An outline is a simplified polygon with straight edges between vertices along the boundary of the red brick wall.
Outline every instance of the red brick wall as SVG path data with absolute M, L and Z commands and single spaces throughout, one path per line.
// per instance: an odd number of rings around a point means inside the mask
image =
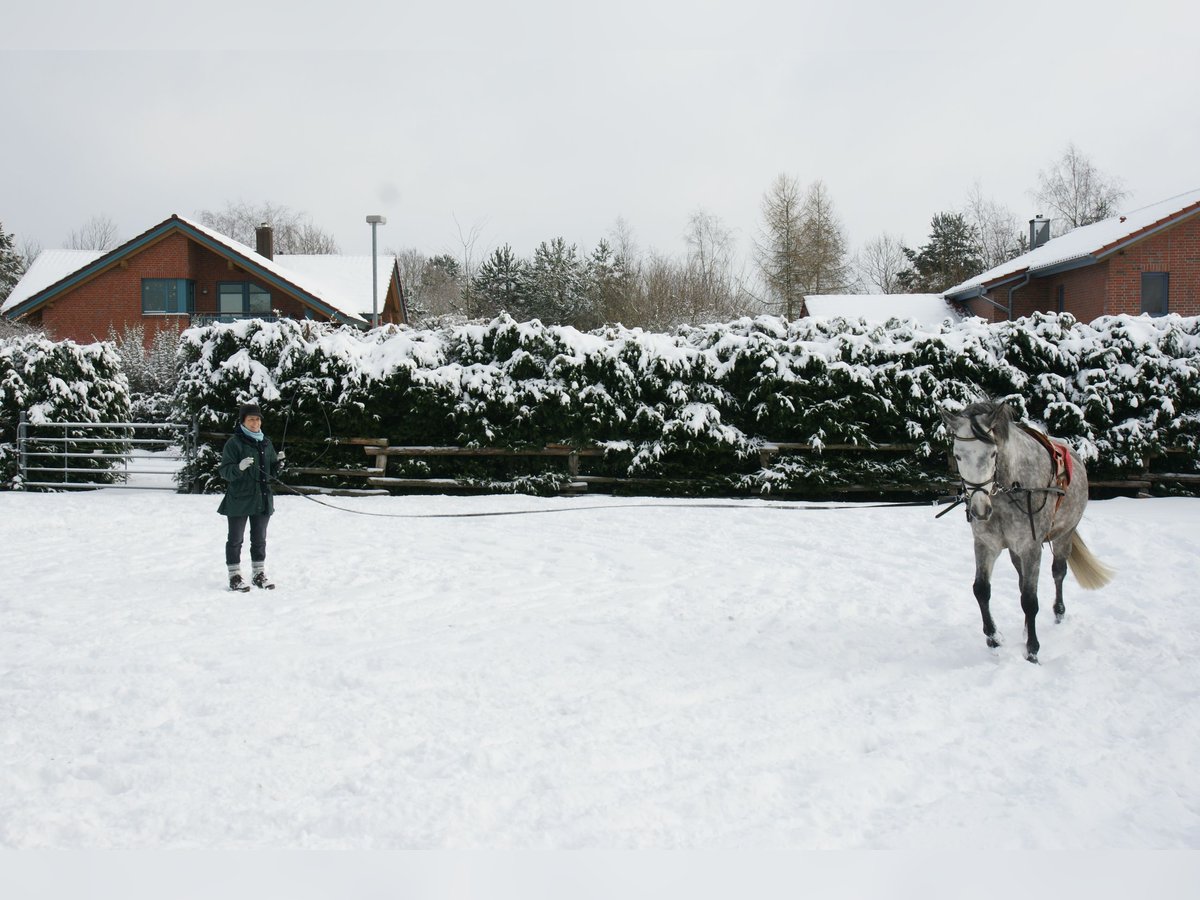
M 1057 287 L 1064 287 L 1065 310 L 1086 323 L 1104 315 L 1141 314 L 1141 276 L 1143 272 L 1169 272 L 1169 312 L 1189 316 L 1200 315 L 1200 215 L 1189 220 L 1141 241 L 1099 263 L 1046 278 L 1033 279 L 1030 284 L 1016 291 L 1014 298 L 1014 316 L 1021 317 L 1036 311 L 1057 311 Z M 966 305 L 969 311 L 992 321 L 1002 320 L 1005 314 L 977 298 Z M 1007 285 L 992 289 L 990 296 L 999 303 L 1008 303 Z
M 1027 284 L 1014 291 L 1012 299 L 1013 309 L 1013 318 L 1019 318 L 1040 310 L 1051 310 L 1055 308 L 1055 302 L 1045 279 L 1035 279 L 1030 280 Z M 1007 303 L 1008 287 L 1000 287 L 993 292 L 1001 302 Z
M 79 286 L 56 297 L 51 304 L 42 307 L 41 323 L 51 337 L 85 343 L 106 339 L 110 324 L 119 335 L 126 326 L 144 325 L 147 344 L 160 329 L 185 329 L 189 324 L 187 315 L 143 315 L 141 308 L 141 283 L 143 278 L 188 278 L 196 282 L 196 313 L 215 313 L 217 306 L 217 284 L 222 281 L 247 281 L 260 285 L 271 293 L 272 307 L 284 315 L 303 318 L 306 308 L 293 297 L 230 265 L 225 258 L 196 243 L 181 233 L 175 232 L 126 258 L 126 267 L 117 264 Z
M 1043 309 L 1053 311 L 1057 309 L 1057 288 L 1061 285 L 1064 290 L 1064 298 L 1065 310 L 1075 316 L 1080 322 L 1090 322 L 1107 313 L 1107 287 L 1109 275 L 1109 266 L 1107 261 L 1044 279 L 1048 286 L 1048 303 Z
M 1108 314 L 1137 314 L 1141 312 L 1141 273 L 1146 272 L 1169 272 L 1168 312 L 1191 316 L 1200 315 L 1200 215 L 1139 242 L 1109 258 Z
M 1047 287 L 1036 279 L 1017 289 L 1012 293 L 1013 318 L 1024 316 L 1035 310 L 1047 308 Z M 979 316 L 991 322 L 1005 321 L 1008 317 L 1007 313 L 982 299 L 977 298 L 966 303 L 968 314 Z M 1011 283 L 990 289 L 987 295 L 996 303 L 1007 306 L 1010 301 L 1009 291 Z

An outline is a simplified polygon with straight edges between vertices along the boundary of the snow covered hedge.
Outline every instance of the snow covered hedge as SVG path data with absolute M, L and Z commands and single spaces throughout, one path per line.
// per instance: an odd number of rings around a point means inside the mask
M 0 338 L 0 485 L 19 487 L 16 433 L 20 414 L 24 410 L 30 423 L 73 421 L 91 423 L 120 422 L 128 419 L 130 403 L 128 383 L 113 345 L 106 343 L 79 345 L 73 342 L 53 342 L 40 335 Z M 93 466 L 99 470 L 108 467 L 98 460 Z
M 269 431 L 278 445 L 286 435 L 289 457 L 323 466 L 367 465 L 361 448 L 329 448 L 326 435 L 387 437 L 393 444 L 598 445 L 607 449 L 598 471 L 628 477 L 702 479 L 711 490 L 811 490 L 853 483 L 913 483 L 945 474 L 945 437 L 937 410 L 986 395 L 1009 398 L 1025 416 L 1075 444 L 1097 473 L 1137 470 L 1146 456 L 1181 447 L 1190 466 L 1200 451 L 1200 319 L 1113 317 L 1083 325 L 1069 315 L 1040 314 L 995 326 L 976 320 L 929 329 L 898 319 L 885 324 L 762 317 L 659 334 L 615 326 L 589 333 L 500 317 L 485 325 L 457 325 L 428 332 L 387 326 L 367 333 L 308 322 L 246 322 L 188 330 L 181 339 L 183 367 L 174 400 L 207 430 L 228 432 L 238 403 L 253 399 L 263 404 Z M 766 441 L 836 444 L 911 444 L 917 449 L 904 454 L 801 453 L 778 456 L 764 469 L 757 450 Z M 211 450 L 197 458 L 192 474 L 211 483 L 216 456 Z M 429 463 L 412 462 L 407 472 L 438 475 Z M 504 478 L 528 474 L 509 461 Z

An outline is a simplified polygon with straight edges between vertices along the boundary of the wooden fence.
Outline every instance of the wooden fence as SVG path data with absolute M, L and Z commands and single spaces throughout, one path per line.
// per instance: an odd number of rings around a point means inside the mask
M 584 493 L 593 487 L 603 490 L 625 487 L 651 490 L 688 484 L 687 479 L 612 476 L 582 473 L 580 460 L 603 457 L 606 451 L 599 447 L 583 447 L 560 444 L 520 448 L 408 445 L 394 445 L 383 437 L 337 437 L 329 438 L 289 438 L 289 443 L 362 448 L 367 466 L 292 466 L 285 471 L 290 489 L 298 492 L 349 495 L 380 495 L 395 492 L 426 491 L 484 491 L 492 488 L 493 483 L 478 479 L 447 477 L 412 477 L 388 475 L 389 460 L 444 459 L 478 460 L 508 458 L 542 459 L 564 462 L 566 479 L 558 490 L 564 494 Z M 869 445 L 853 444 L 825 444 L 818 447 L 810 443 L 767 441 L 757 447 L 761 467 L 766 468 L 782 454 L 823 452 L 892 455 L 915 452 L 919 445 L 906 443 Z M 1140 470 L 1119 478 L 1088 479 L 1093 491 L 1145 494 L 1156 484 L 1200 485 L 1200 472 L 1153 472 L 1148 459 Z M 948 456 L 944 479 L 934 479 L 917 484 L 885 483 L 831 485 L 823 491 L 832 494 L 879 493 L 903 493 L 924 494 L 955 489 L 958 480 Z M 304 477 L 336 479 L 344 484 L 361 482 L 365 487 L 329 487 L 291 482 Z M 200 438 L 223 439 L 227 435 L 201 434 Z M 1183 450 L 1170 449 L 1169 455 L 1184 454 Z

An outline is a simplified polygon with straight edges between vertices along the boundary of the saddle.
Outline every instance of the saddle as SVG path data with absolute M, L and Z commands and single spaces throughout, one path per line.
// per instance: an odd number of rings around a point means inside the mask
M 1028 425 L 1022 423 L 1018 426 L 1047 450 L 1051 458 L 1056 486 L 1063 490 L 1071 483 L 1073 472 L 1073 462 L 1068 447 L 1064 444 L 1054 441 L 1044 433 Z

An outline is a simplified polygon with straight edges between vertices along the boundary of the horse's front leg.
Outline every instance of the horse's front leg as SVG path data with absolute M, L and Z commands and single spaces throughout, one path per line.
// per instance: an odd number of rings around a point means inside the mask
M 1021 605 L 1025 618 L 1027 660 L 1037 664 L 1040 647 L 1036 632 L 1036 618 L 1039 608 L 1037 589 L 1040 572 L 1041 545 L 1035 545 L 1031 549 L 1018 554 L 1010 549 L 1010 555 L 1019 577 Z
M 1000 647 L 1001 641 L 990 612 L 991 583 L 990 578 L 999 551 L 977 540 L 974 545 L 976 569 L 973 591 L 981 612 L 983 628 L 988 647 L 993 648 Z

